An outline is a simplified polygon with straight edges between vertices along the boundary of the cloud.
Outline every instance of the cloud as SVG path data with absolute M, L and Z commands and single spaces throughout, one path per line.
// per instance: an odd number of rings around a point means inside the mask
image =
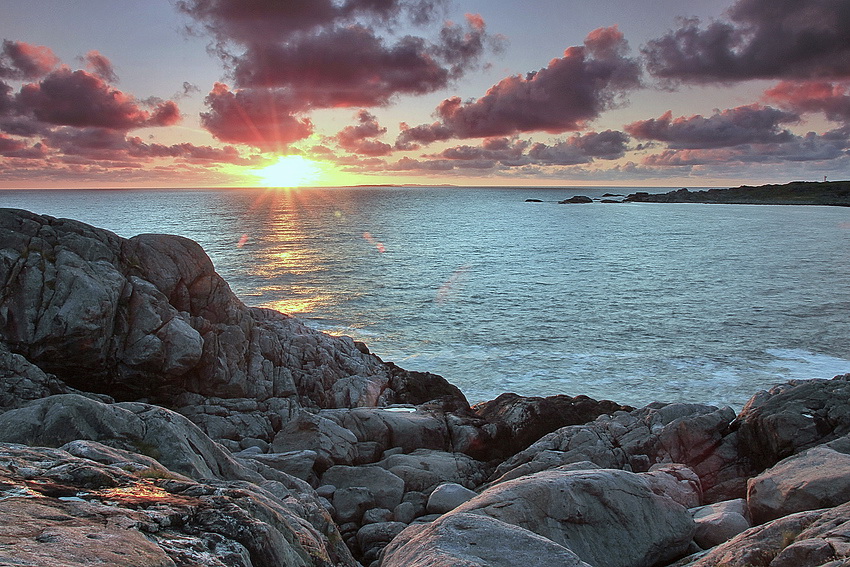
M 362 108 L 357 115 L 359 124 L 355 126 L 347 126 L 336 135 L 336 140 L 340 147 L 355 154 L 371 156 L 384 156 L 392 152 L 392 146 L 374 138 L 379 137 L 386 133 L 387 129 L 380 126 L 376 117 Z
M 728 12 L 725 20 L 714 21 L 705 26 L 697 19 L 683 19 L 679 28 L 658 39 L 649 42 L 643 49 L 649 72 L 662 79 L 700 83 L 737 81 L 752 79 L 775 79 L 850 78 L 850 4 L 845 0 L 738 0 Z
M 619 104 L 627 92 L 640 86 L 640 67 L 637 60 L 627 57 L 628 46 L 621 32 L 615 27 L 596 29 L 588 35 L 583 46 L 569 47 L 562 58 L 553 59 L 546 68 L 525 75 L 507 77 L 489 89 L 484 96 L 474 101 L 465 103 L 457 96 L 442 101 L 436 110 L 440 120 L 434 124 L 402 129 L 396 147 L 409 148 L 432 141 L 459 138 L 503 136 L 519 133 L 541 131 L 553 133 L 582 129 L 602 112 Z
M 421 0 L 325 0 L 281 2 L 276 0 L 254 0 L 247 2 L 232 0 L 181 0 L 176 6 L 196 21 L 216 39 L 215 50 L 228 68 L 237 89 L 249 88 L 286 89 L 300 110 L 323 108 L 387 105 L 395 95 L 429 93 L 443 88 L 475 65 L 492 40 L 487 34 L 483 20 L 471 14 L 462 25 L 446 21 L 433 38 L 415 35 L 396 35 L 396 30 L 402 27 L 430 25 L 446 3 Z
M 143 109 L 135 98 L 113 88 L 101 78 L 82 70 L 73 71 L 64 67 L 50 73 L 39 82 L 24 84 L 15 99 L 18 114 L 31 115 L 41 123 L 57 126 L 95 127 L 119 130 L 127 130 L 149 126 L 166 126 L 176 124 L 181 118 L 175 102 L 165 100 L 150 111 Z
M 723 147 L 688 149 L 669 149 L 659 153 L 647 156 L 643 161 L 645 165 L 659 167 L 685 167 L 710 165 L 721 166 L 732 163 L 746 164 L 759 163 L 808 162 L 829 161 L 847 157 L 850 146 L 850 129 L 842 128 L 819 134 L 812 132 L 802 136 L 793 135 L 784 140 L 767 143 L 748 143 L 733 147 Z
M 313 132 L 313 125 L 309 119 L 300 117 L 295 114 L 299 106 L 288 93 L 279 90 L 251 89 L 232 90 L 224 83 L 217 83 L 205 99 L 210 111 L 201 114 L 201 124 L 218 139 L 226 142 L 246 144 L 269 151 L 281 150 L 292 143 L 310 136 Z
M 59 60 L 49 48 L 16 41 L 4 40 L 2 44 L 2 51 L 0 51 L 0 78 L 19 80 L 33 80 L 45 75 L 58 65 Z
M 798 113 L 804 113 L 823 112 L 828 119 L 841 122 L 850 122 L 850 85 L 821 81 L 807 81 L 803 82 L 783 81 L 764 93 L 764 100 Z
M 706 118 L 700 115 L 673 118 L 670 110 L 659 118 L 635 122 L 625 126 L 625 131 L 635 138 L 666 142 L 671 149 L 697 149 L 731 147 L 751 143 L 759 143 L 764 144 L 790 141 L 794 136 L 789 130 L 781 128 L 781 124 L 797 122 L 800 118 L 799 114 L 757 105 L 748 105 L 718 112 Z
M 87 53 L 83 59 L 86 64 L 87 70 L 107 82 L 114 83 L 119 81 L 110 60 L 96 50 L 92 50 Z

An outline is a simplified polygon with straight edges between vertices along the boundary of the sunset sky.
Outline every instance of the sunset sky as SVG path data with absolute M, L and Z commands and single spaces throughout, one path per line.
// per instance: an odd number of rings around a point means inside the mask
M 2 0 L 0 20 L 0 188 L 81 187 L 173 187 L 377 184 L 711 186 L 850 178 L 850 2 L 846 0 L 524 0 L 151 0 L 132 2 L 125 0 Z

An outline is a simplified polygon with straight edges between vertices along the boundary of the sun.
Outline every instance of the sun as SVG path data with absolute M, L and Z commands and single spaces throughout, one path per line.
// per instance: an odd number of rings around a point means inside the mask
M 252 174 L 260 179 L 263 186 L 284 188 L 299 187 L 312 184 L 317 181 L 323 172 L 322 166 L 319 162 L 305 158 L 299 155 L 279 156 L 275 163 L 258 170 L 252 170 Z

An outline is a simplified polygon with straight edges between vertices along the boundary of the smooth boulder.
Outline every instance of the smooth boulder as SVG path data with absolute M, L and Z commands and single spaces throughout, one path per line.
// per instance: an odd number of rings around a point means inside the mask
M 687 509 L 670 498 L 653 492 L 651 483 L 637 474 L 619 470 L 562 470 L 557 468 L 495 485 L 445 516 L 462 513 L 481 514 L 529 530 L 571 550 L 582 560 L 596 567 L 650 567 L 662 561 L 676 559 L 684 554 L 693 537 L 694 523 Z
M 445 516 L 440 520 L 427 525 L 411 526 L 396 537 L 385 549 L 381 567 L 592 567 L 579 559 L 577 555 L 559 544 L 523 528 L 481 514 L 459 513 Z

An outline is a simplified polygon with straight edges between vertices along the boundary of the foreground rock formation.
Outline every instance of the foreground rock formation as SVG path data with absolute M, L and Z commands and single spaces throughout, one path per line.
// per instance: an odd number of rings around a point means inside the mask
M 654 404 L 638 409 L 583 397 L 526 398 L 509 394 L 471 408 L 461 392 L 438 375 L 406 371 L 371 354 L 364 345 L 311 330 L 296 319 L 268 310 L 245 307 L 231 292 L 197 244 L 176 236 L 144 235 L 128 239 L 77 222 L 0 209 L 0 564 L 52 565 L 217 566 L 504 566 L 649 567 L 665 565 L 750 565 L 811 567 L 850 561 L 847 505 L 850 500 L 850 376 L 788 383 L 755 395 L 741 412 L 698 404 Z

